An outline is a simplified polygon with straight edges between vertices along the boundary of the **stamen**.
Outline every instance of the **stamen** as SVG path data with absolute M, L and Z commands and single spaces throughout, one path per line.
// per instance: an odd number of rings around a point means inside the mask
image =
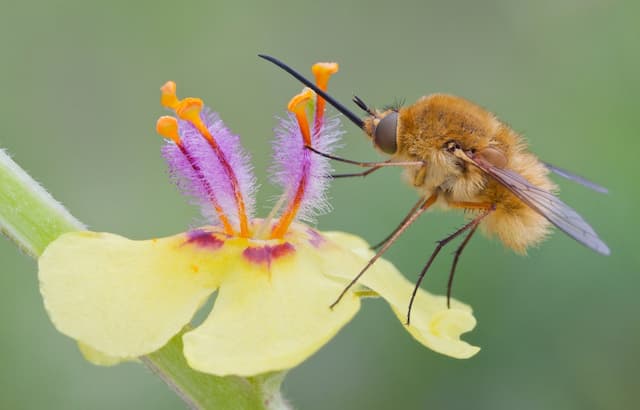
M 197 98 L 185 98 L 177 103 L 175 107 L 176 113 L 180 119 L 190 122 L 199 132 L 203 136 L 218 158 L 228 178 L 233 190 L 237 206 L 240 225 L 240 236 L 245 237 L 250 237 L 248 220 L 244 201 L 237 178 L 224 153 L 205 125 L 200 116 L 200 112 L 203 106 L 202 100 Z
M 158 119 L 156 126 L 156 131 L 163 137 L 171 140 L 178 145 L 182 144 L 179 134 L 178 129 L 178 124 L 177 120 L 173 117 L 169 116 L 163 116 Z
M 282 238 L 293 221 L 301 205 L 304 196 L 308 178 L 310 162 L 308 158 L 309 154 L 309 150 L 304 150 L 303 154 L 305 158 L 302 165 L 302 173 L 294 196 L 287 210 L 274 227 L 271 234 L 271 238 Z M 303 139 L 305 145 L 310 146 L 311 142 L 310 130 L 305 108 L 306 103 L 312 98 L 314 93 L 306 87 L 302 92 L 291 99 L 288 105 L 288 110 L 295 114 Z
M 290 225 L 293 221 L 300 207 L 305 191 L 307 176 L 308 163 L 305 161 L 305 173 L 298 186 L 293 200 L 290 204 L 289 208 L 286 213 L 282 216 L 273 230 L 271 236 L 272 239 L 280 239 L 285 235 Z
M 196 162 L 184 146 L 178 132 L 178 122 L 174 117 L 166 116 L 162 116 L 157 120 L 156 129 L 159 134 L 165 138 L 173 141 L 179 149 L 182 154 L 186 159 L 197 177 L 199 182 L 203 184 L 208 197 L 219 219 L 223 226 L 225 234 L 230 235 L 234 235 L 234 230 L 229 220 L 224 213 L 217 200 L 214 191 L 202 173 L 202 171 Z
M 292 98 L 287 107 L 290 112 L 294 113 L 298 122 L 301 132 L 303 136 L 305 145 L 310 146 L 311 144 L 311 139 L 305 104 L 312 98 L 314 94 L 312 90 L 308 88 L 304 88 L 302 92 Z
M 287 199 L 286 193 L 283 193 L 280 197 L 277 202 L 266 217 L 255 231 L 254 238 L 259 239 L 267 239 L 266 236 L 268 228 L 270 227 L 273 220 Z
M 168 108 L 173 109 L 177 106 L 178 100 L 176 94 L 176 84 L 172 81 L 167 81 L 161 88 L 161 105 Z
M 312 73 L 314 74 L 316 81 L 316 86 L 323 91 L 327 90 L 329 80 L 331 75 L 337 73 L 339 69 L 338 63 L 320 62 L 312 65 Z M 322 126 L 325 108 L 325 100 L 318 94 L 316 103 L 314 121 L 314 136 L 318 136 Z
M 200 113 L 204 104 L 202 100 L 198 98 L 188 97 L 179 101 L 175 108 L 176 113 L 179 118 L 183 120 L 191 122 L 195 126 L 199 129 L 200 124 L 205 130 L 206 128 L 200 117 Z

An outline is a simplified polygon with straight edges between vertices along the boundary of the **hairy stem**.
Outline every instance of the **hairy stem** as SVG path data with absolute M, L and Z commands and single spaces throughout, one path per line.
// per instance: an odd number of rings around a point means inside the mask
M 17 244 L 19 248 L 33 258 L 37 258 L 49 243 L 63 233 L 76 230 L 82 230 L 86 227 L 75 218 L 42 187 L 10 158 L 4 150 L 0 149 L 0 231 Z

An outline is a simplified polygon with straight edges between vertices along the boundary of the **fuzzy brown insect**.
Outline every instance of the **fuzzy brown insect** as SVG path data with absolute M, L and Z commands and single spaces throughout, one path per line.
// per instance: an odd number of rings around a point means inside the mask
M 379 246 L 378 252 L 344 290 L 333 305 L 337 304 L 347 291 L 359 278 L 424 211 L 433 206 L 449 209 L 461 209 L 472 213 L 472 219 L 464 226 L 440 241 L 421 272 L 409 304 L 407 319 L 409 325 L 411 308 L 417 289 L 436 256 L 447 243 L 462 234 L 467 234 L 456 251 L 449 277 L 447 296 L 449 302 L 454 274 L 461 253 L 478 227 L 489 236 L 495 236 L 506 246 L 520 253 L 544 240 L 554 225 L 580 243 L 601 254 L 608 255 L 610 250 L 585 220 L 555 195 L 557 188 L 547 175 L 552 172 L 601 192 L 607 192 L 604 188 L 571 173 L 541 161 L 529 151 L 523 138 L 490 112 L 471 102 L 459 97 L 443 94 L 427 95 L 410 106 L 380 111 L 369 108 L 360 98 L 355 97 L 354 102 L 369 115 L 361 119 L 298 73 L 274 57 L 260 56 L 279 66 L 315 91 L 364 131 L 375 147 L 391 158 L 383 162 L 356 162 L 316 152 L 329 158 L 369 168 L 361 173 L 336 175 L 336 177 L 365 176 L 385 166 L 403 166 L 406 179 L 422 196 L 398 227 Z

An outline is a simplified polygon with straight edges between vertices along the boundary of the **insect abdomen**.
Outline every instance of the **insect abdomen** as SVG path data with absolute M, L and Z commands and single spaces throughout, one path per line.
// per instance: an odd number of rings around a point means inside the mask
M 548 220 L 519 199 L 506 188 L 495 181 L 489 180 L 483 194 L 488 200 L 496 205 L 496 210 L 484 220 L 481 226 L 484 232 L 490 236 L 496 236 L 508 247 L 519 253 L 524 254 L 528 248 L 537 245 L 549 235 L 551 226 Z M 532 154 L 525 151 L 522 145 L 516 145 L 516 151 L 510 155 L 507 167 L 521 175 L 531 183 L 537 187 L 552 193 L 557 191 L 557 187 L 548 177 L 548 169 Z

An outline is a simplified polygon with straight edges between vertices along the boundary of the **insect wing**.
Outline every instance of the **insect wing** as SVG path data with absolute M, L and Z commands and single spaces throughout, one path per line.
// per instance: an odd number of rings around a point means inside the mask
M 577 241 L 597 252 L 606 255 L 611 254 L 608 246 L 601 240 L 593 229 L 579 214 L 553 194 L 537 187 L 532 184 L 516 172 L 506 169 L 496 167 L 478 157 L 472 160 L 474 164 L 512 192 L 517 197 L 530 207 L 548 220 L 558 228 Z
M 543 163 L 549 170 L 558 175 L 569 180 L 576 182 L 584 186 L 593 190 L 604 194 L 608 193 L 608 189 L 589 180 L 585 178 L 578 175 L 572 173 L 566 170 L 545 162 Z

